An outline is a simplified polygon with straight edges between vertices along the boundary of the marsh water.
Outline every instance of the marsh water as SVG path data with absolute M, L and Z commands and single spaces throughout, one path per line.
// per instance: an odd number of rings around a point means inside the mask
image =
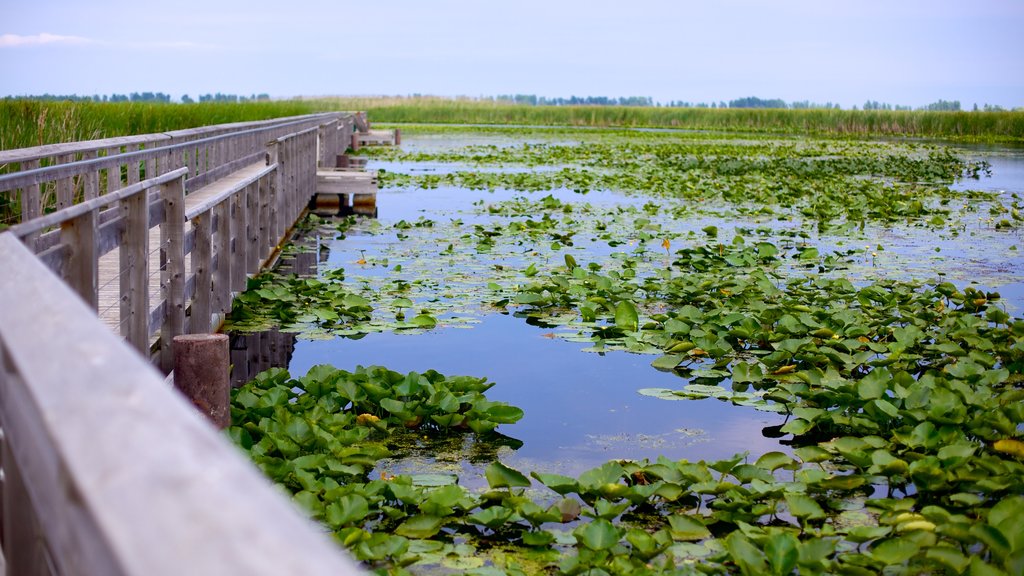
M 637 394 L 642 388 L 678 388 L 687 382 L 674 373 L 652 369 L 653 356 L 618 351 L 602 353 L 584 351 L 590 344 L 555 337 L 551 328 L 536 325 L 505 311 L 483 308 L 469 312 L 470 320 L 412 334 L 388 331 L 352 338 L 274 333 L 234 336 L 235 367 L 248 365 L 245 375 L 272 366 L 287 367 L 294 377 L 321 363 L 351 371 L 357 366 L 382 365 L 399 372 L 435 370 L 445 374 L 483 376 L 496 383 L 487 393 L 489 399 L 507 402 L 525 410 L 521 421 L 497 429 L 507 437 L 497 449 L 503 463 L 515 468 L 573 475 L 613 458 L 717 459 L 748 451 L 754 455 L 786 448 L 774 431 L 785 422 L 785 416 L 709 399 L 669 401 Z M 583 195 L 565 189 L 541 192 L 488 191 L 444 186 L 432 189 L 382 189 L 377 198 L 379 219 L 373 231 L 357 226 L 342 236 L 314 232 L 308 243 L 316 249 L 297 258 L 309 273 L 343 267 L 349 282 L 381 275 L 396 262 L 394 248 L 410 235 L 422 235 L 418 257 L 424 265 L 444 246 L 433 246 L 430 228 L 404 230 L 401 237 L 392 228 L 397 223 L 428 219 L 436 222 L 489 223 L 497 221 L 479 210 L 479 206 L 522 197 L 537 199 L 549 195 L 563 202 L 607 206 L 644 204 L 648 197 L 596 191 Z M 865 257 L 857 274 L 925 279 L 939 275 L 963 287 L 971 282 L 1002 293 L 1004 305 L 1018 315 L 1024 307 L 1022 239 L 1019 229 L 996 231 L 981 223 L 967 226 L 954 236 L 916 227 L 869 225 L 858 239 L 825 235 L 813 240 L 824 249 L 851 243 L 869 245 L 875 254 Z M 466 455 L 471 438 L 454 445 L 415 445 L 378 465 L 382 472 L 458 472 L 467 484 L 479 484 L 480 470 Z M 990 162 L 991 176 L 957 182 L 954 188 L 995 191 L 1008 198 L 1024 194 L 1024 148 L 960 148 L 963 155 Z M 450 149 L 472 144 L 515 145 L 515 139 L 494 136 L 473 138 L 455 134 L 403 138 L 404 150 Z M 445 172 L 459 167 L 442 163 L 380 162 L 371 160 L 367 168 L 406 173 Z M 698 230 L 713 223 L 727 239 L 732 229 L 751 224 L 711 215 L 682 225 Z M 608 250 L 604 245 L 579 243 L 578 252 Z M 475 269 L 462 281 L 472 283 Z M 355 265 L 362 259 L 372 265 Z

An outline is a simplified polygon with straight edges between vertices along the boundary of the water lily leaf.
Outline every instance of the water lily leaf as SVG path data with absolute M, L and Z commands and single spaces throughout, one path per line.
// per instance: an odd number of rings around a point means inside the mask
M 412 327 L 424 329 L 431 329 L 436 327 L 438 323 L 437 319 L 432 316 L 425 314 L 421 314 L 412 318 L 409 322 Z
M 769 571 L 764 553 L 740 532 L 736 531 L 729 534 L 724 541 L 725 548 L 744 576 L 758 576 Z
M 682 354 L 668 354 L 660 357 L 651 362 L 651 366 L 660 370 L 672 370 L 685 360 L 686 356 Z
M 782 426 L 781 431 L 784 433 L 792 434 L 795 436 L 800 436 L 813 429 L 814 425 L 813 423 L 800 418 L 796 418 L 788 422 Z
M 524 531 L 522 535 L 522 540 L 525 545 L 535 547 L 545 547 L 550 545 L 554 542 L 555 537 L 551 532 L 543 530 L 538 531 Z
M 790 513 L 799 518 L 807 520 L 821 519 L 825 518 L 825 513 L 818 502 L 808 496 L 801 494 L 786 494 L 785 499 Z
M 693 541 L 702 540 L 711 536 L 711 533 L 702 521 L 695 517 L 681 514 L 673 514 L 668 517 L 670 527 L 669 531 L 673 540 L 678 541 Z
M 644 388 L 637 391 L 641 395 L 657 398 L 664 400 L 685 400 L 689 399 L 685 394 L 681 394 L 677 391 L 664 388 Z
M 888 535 L 893 529 L 889 526 L 856 526 L 849 529 L 845 535 L 850 541 L 857 543 L 862 543 L 878 539 Z
M 970 564 L 970 559 L 958 550 L 947 547 L 934 547 L 928 549 L 925 554 L 927 558 L 940 564 L 950 569 L 957 574 L 961 574 L 967 569 Z
M 602 519 L 598 519 L 581 526 L 574 530 L 574 534 L 580 544 L 591 550 L 598 551 L 608 549 L 618 543 L 622 536 L 623 531 L 615 526 L 609 521 Z
M 341 497 L 336 501 L 329 504 L 325 510 L 325 516 L 327 521 L 332 527 L 336 529 L 342 526 L 356 522 L 361 522 L 369 513 L 369 504 L 365 497 L 355 494 L 350 494 Z
M 533 471 L 530 475 L 555 492 L 562 495 L 578 491 L 579 487 L 578 482 L 574 479 L 566 476 L 555 474 L 541 473 Z
M 968 573 L 971 576 L 1009 576 L 1006 572 L 986 562 L 977 556 L 972 556 Z
M 631 301 L 623 300 L 616 306 L 615 313 L 615 325 L 620 328 L 628 332 L 636 332 L 639 328 L 639 314 L 637 308 Z
M 993 445 L 993 449 L 999 452 L 1013 456 L 1020 459 L 1024 459 L 1024 442 L 1014 439 L 1002 439 L 997 441 Z
M 901 564 L 917 554 L 920 549 L 920 545 L 908 537 L 897 537 L 884 540 L 877 543 L 872 547 L 870 552 L 871 556 L 887 565 L 897 565 Z
M 512 516 L 514 512 L 512 509 L 498 505 L 492 506 L 472 514 L 466 518 L 469 522 L 485 526 L 490 529 L 494 530 L 505 524 Z
M 788 532 L 779 532 L 771 535 L 764 543 L 764 550 L 773 575 L 782 576 L 791 574 L 796 566 L 798 559 L 798 540 L 794 535 Z
M 439 487 L 453 485 L 457 484 L 458 480 L 457 476 L 453 474 L 433 473 L 420 473 L 410 475 L 411 482 L 413 486 L 430 487 Z
M 485 475 L 489 485 L 492 489 L 506 487 L 528 487 L 532 484 L 527 477 L 518 471 L 506 466 L 498 461 L 494 461 L 485 470 Z
M 755 464 L 757 466 L 765 469 L 771 471 L 781 468 L 792 470 L 799 468 L 799 464 L 789 456 L 781 452 L 775 451 L 765 453 L 759 457 Z
M 421 514 L 411 517 L 395 528 L 395 534 L 410 538 L 430 538 L 439 532 L 444 523 L 444 519 L 436 516 L 426 515 Z
M 488 408 L 486 412 L 488 419 L 499 424 L 512 424 L 519 421 L 524 415 L 523 410 L 514 406 L 503 404 L 497 404 Z
M 886 390 L 891 379 L 891 373 L 885 368 L 876 368 L 870 372 L 858 382 L 857 387 L 858 394 L 862 399 L 867 400 L 881 398 Z

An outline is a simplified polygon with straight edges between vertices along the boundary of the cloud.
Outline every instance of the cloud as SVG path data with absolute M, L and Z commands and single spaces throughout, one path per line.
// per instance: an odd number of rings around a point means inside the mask
M 100 40 L 77 36 L 59 35 L 46 33 L 32 35 L 0 34 L 0 48 L 6 48 L 26 46 L 59 45 L 88 45 L 129 49 L 190 50 L 217 50 L 221 49 L 219 45 L 199 43 L 187 41 L 120 41 Z
M 94 43 L 94 40 L 84 37 L 59 35 L 47 33 L 39 33 L 41 34 L 29 35 L 5 34 L 0 35 L 0 48 L 23 46 L 30 46 L 54 44 L 74 45 L 89 44 Z

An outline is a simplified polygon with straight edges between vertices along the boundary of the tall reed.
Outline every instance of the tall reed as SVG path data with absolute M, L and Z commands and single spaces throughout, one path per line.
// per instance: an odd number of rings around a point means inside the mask
M 858 136 L 900 136 L 994 140 L 1024 140 L 1024 112 L 952 112 L 818 109 L 729 109 L 597 106 L 534 106 L 463 99 L 424 98 L 330 98 L 310 101 L 319 109 L 348 109 L 369 111 L 372 120 L 379 122 L 551 125 L 614 127 L 650 127 L 801 134 L 853 135 Z

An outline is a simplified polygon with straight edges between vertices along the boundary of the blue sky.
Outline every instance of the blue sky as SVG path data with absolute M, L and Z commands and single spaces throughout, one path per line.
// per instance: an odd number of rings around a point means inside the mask
M 164 3 L 117 0 L 0 0 L 0 94 L 165 92 L 177 98 L 186 93 L 268 93 L 273 96 L 409 94 L 482 95 L 521 93 L 549 96 L 649 96 L 657 100 L 718 101 L 750 96 L 860 105 L 867 99 L 917 107 L 939 99 L 1014 107 L 1024 105 L 1024 2 L 1013 0 L 935 0 L 785 1 L 722 0 L 699 2 L 638 0 L 631 2 L 584 1 L 386 0 L 347 1 L 179 0 Z

